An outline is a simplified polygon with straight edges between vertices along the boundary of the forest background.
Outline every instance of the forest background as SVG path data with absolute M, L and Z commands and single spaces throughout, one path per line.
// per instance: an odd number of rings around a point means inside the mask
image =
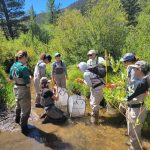
M 87 52 L 91 49 L 96 49 L 98 56 L 105 57 L 106 53 L 105 52 L 107 49 L 108 60 L 107 64 L 108 68 L 108 83 L 114 83 L 118 84 L 118 89 L 104 89 L 105 99 L 115 107 L 122 101 L 125 96 L 125 90 L 126 70 L 120 62 L 120 58 L 127 52 L 132 52 L 136 54 L 137 58 L 150 62 L 150 0 L 80 0 L 76 2 L 65 9 L 61 9 L 55 5 L 55 0 L 47 0 L 47 13 L 36 14 L 33 5 L 27 13 L 23 9 L 25 1 L 23 0 L 1 0 L 0 3 L 0 65 L 0 104 L 7 103 L 10 108 L 14 105 L 14 98 L 12 92 L 12 84 L 8 80 L 8 75 L 10 67 L 14 61 L 15 53 L 20 50 L 26 50 L 29 55 L 29 61 L 28 65 L 32 73 L 41 53 L 43 52 L 48 53 L 53 56 L 57 52 L 61 53 L 63 60 L 67 65 L 69 77 L 67 84 L 68 91 L 76 90 L 80 91 L 83 96 L 89 97 L 89 88 L 86 86 L 75 82 L 75 79 L 79 77 L 82 78 L 82 74 L 77 69 L 75 65 L 82 61 L 87 61 Z M 47 76 L 50 77 L 51 71 L 51 63 L 47 68 Z M 150 98 L 148 97 L 146 102 L 148 110 L 150 110 Z M 150 124 L 149 112 L 145 126 L 148 127 Z

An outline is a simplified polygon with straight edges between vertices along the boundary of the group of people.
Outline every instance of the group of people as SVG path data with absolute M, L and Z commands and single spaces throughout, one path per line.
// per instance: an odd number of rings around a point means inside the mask
M 149 74 L 148 76 L 149 67 L 147 62 L 143 60 L 137 60 L 135 55 L 132 53 L 128 53 L 123 56 L 122 60 L 127 68 L 127 76 L 128 80 L 127 87 L 128 85 L 127 94 L 124 103 L 119 106 L 126 108 L 126 118 L 127 122 L 128 134 L 130 138 L 130 149 L 135 150 L 141 149 L 141 145 L 140 141 L 142 124 L 145 118 L 146 114 L 146 108 L 144 103 L 150 83 Z M 66 121 L 67 117 L 65 116 L 63 112 L 54 106 L 54 100 L 58 99 L 57 87 L 61 87 L 66 88 L 66 79 L 68 78 L 66 64 L 61 60 L 61 56 L 58 52 L 55 55 L 55 61 L 52 66 L 52 78 L 53 82 L 57 85 L 54 91 L 50 90 L 48 87 L 48 83 L 49 81 L 46 77 L 46 64 L 50 63 L 52 58 L 50 55 L 42 54 L 38 62 L 35 67 L 34 74 L 34 82 L 36 93 L 36 100 L 35 107 L 44 107 L 46 112 L 44 116 L 45 118 L 44 122 L 47 122 L 48 119 L 55 119 L 55 121 Z M 30 81 L 30 76 L 29 71 L 26 65 L 28 56 L 25 51 L 19 51 L 16 55 L 16 61 L 13 65 L 10 70 L 10 79 L 14 80 L 14 92 L 16 100 L 16 116 L 15 121 L 21 125 L 22 132 L 27 132 L 28 128 L 27 124 L 31 109 L 31 104 Z M 99 105 L 103 98 L 103 89 L 105 86 L 105 81 L 103 77 L 97 75 L 95 72 L 91 71 L 91 68 L 105 68 L 104 65 L 105 60 L 101 57 L 96 57 L 96 50 L 90 50 L 87 54 L 88 58 L 89 58 L 87 62 L 80 62 L 77 67 L 83 72 L 84 80 L 81 80 L 90 87 L 90 93 L 91 91 L 90 99 L 90 103 L 92 111 L 91 114 L 91 123 L 97 124 L 99 119 Z M 48 117 L 50 116 L 54 116 L 54 118 Z M 138 119 L 138 124 L 136 123 Z

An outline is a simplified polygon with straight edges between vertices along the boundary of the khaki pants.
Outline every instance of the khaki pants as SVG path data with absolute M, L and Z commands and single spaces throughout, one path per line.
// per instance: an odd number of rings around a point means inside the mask
M 16 101 L 16 116 L 20 116 L 21 114 L 21 127 L 27 126 L 28 120 L 31 110 L 31 95 L 30 88 L 25 86 L 16 86 L 15 84 L 14 89 L 14 93 Z
M 56 84 L 58 87 L 66 88 L 66 81 L 65 74 L 59 74 L 61 75 L 56 75 L 54 76 Z
M 97 113 L 95 114 L 99 113 L 99 103 L 102 101 L 103 97 L 103 93 L 101 88 L 98 87 L 94 89 L 92 87 L 91 92 L 90 99 L 90 103 L 92 110 L 92 111 L 94 114 Z
M 142 125 L 145 119 L 146 115 L 146 108 L 144 104 L 142 107 L 136 108 L 129 108 L 128 106 L 127 115 L 127 125 L 130 139 L 131 145 L 131 149 L 134 150 L 141 150 L 140 145 L 138 141 L 139 138 L 140 141 L 141 137 L 141 131 Z M 138 138 L 136 137 L 138 136 Z M 137 136 L 136 135 L 137 133 Z
M 40 79 L 38 78 L 34 78 L 34 84 L 36 96 L 35 101 L 36 104 L 40 104 L 40 92 L 39 94 L 40 90 Z

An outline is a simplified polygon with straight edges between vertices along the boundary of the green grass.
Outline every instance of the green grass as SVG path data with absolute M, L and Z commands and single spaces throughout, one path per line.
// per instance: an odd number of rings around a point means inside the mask
M 6 103 L 9 108 L 10 108 L 14 105 L 15 101 L 14 95 L 13 94 L 13 90 L 12 92 L 13 88 L 13 84 L 7 79 L 9 77 L 7 77 L 8 75 L 4 72 L 2 68 L 0 68 L 0 102 L 1 104 Z

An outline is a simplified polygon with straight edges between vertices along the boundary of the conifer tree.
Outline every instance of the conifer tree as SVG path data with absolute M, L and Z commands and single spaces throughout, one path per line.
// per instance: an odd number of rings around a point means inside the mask
M 27 29 L 24 23 L 24 21 L 28 18 L 25 15 L 25 13 L 23 9 L 24 4 L 25 0 L 0 0 L 0 25 L 7 39 L 11 38 L 13 39 L 19 35 L 20 31 L 24 31 L 24 33 Z
M 139 4 L 138 0 L 121 0 L 123 7 L 126 12 L 127 15 L 128 25 L 131 25 L 136 26 L 138 22 L 137 21 L 137 16 L 141 10 L 140 4 Z

